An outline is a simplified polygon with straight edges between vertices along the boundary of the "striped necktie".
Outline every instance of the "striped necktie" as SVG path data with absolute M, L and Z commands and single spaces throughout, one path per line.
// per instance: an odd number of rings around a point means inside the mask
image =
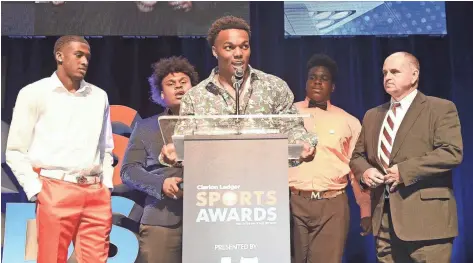
M 386 120 L 383 126 L 383 129 L 381 135 L 381 139 L 380 148 L 378 152 L 380 160 L 385 170 L 389 168 L 390 159 L 390 155 L 392 150 L 395 134 L 396 122 L 395 123 L 396 117 L 396 112 L 397 108 L 401 105 L 399 102 L 394 102 L 391 106 L 390 110 L 388 111 Z M 386 185 L 387 194 L 389 194 L 389 190 L 390 186 Z

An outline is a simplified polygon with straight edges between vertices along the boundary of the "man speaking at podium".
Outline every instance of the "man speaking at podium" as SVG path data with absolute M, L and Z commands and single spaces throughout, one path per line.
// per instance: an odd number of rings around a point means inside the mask
M 251 51 L 250 44 L 250 28 L 247 22 L 243 19 L 231 16 L 225 16 L 215 21 L 208 32 L 207 40 L 218 63 L 217 67 L 213 69 L 209 77 L 190 90 L 182 99 L 180 115 L 194 115 L 198 116 L 207 115 L 234 115 L 237 111 L 240 115 L 261 114 L 298 114 L 293 104 L 294 97 L 286 82 L 279 78 L 250 67 L 249 63 Z M 302 120 L 290 120 L 283 125 L 282 130 L 288 134 L 290 142 L 294 143 L 298 141 L 303 142 L 304 148 L 299 161 L 311 161 L 314 157 L 317 140 L 316 136 L 308 133 L 305 129 Z M 162 148 L 163 162 L 171 164 L 176 164 L 176 153 L 173 145 L 169 144 Z M 242 71 L 240 94 L 238 95 L 233 87 L 235 74 Z M 179 125 L 176 132 L 180 134 L 190 133 L 185 125 Z M 235 97 L 239 97 L 238 104 Z

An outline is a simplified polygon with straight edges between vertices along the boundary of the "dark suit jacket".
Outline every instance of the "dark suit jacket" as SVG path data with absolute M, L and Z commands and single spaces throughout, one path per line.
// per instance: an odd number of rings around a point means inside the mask
M 182 177 L 183 173 L 183 168 L 176 168 L 163 166 L 159 163 L 158 158 L 164 143 L 159 126 L 158 119 L 159 115 L 158 115 L 139 121 L 136 125 L 131 135 L 126 153 L 123 162 L 120 175 L 122 180 L 125 184 L 133 189 L 143 192 L 147 195 L 145 201 L 143 215 L 141 219 L 141 224 L 165 226 L 174 226 L 181 223 L 182 219 L 182 199 L 174 200 L 163 195 L 162 190 L 163 183 L 166 178 L 173 177 Z
M 451 101 L 424 95 L 419 91 L 403 119 L 396 136 L 394 143 L 389 166 L 398 165 L 400 175 L 404 183 L 399 186 L 397 191 L 390 194 L 390 206 L 394 231 L 399 238 L 406 241 L 439 239 L 453 237 L 458 234 L 456 201 L 453 194 L 452 169 L 462 162 L 463 148 L 460 123 L 456 107 Z M 350 166 L 359 180 L 367 169 L 374 167 L 383 173 L 382 166 L 378 157 L 378 142 L 380 130 L 385 116 L 388 113 L 390 102 L 369 110 L 364 116 L 361 133 L 350 162 Z M 372 208 L 373 232 L 377 236 L 380 227 L 384 203 L 384 184 L 371 191 Z

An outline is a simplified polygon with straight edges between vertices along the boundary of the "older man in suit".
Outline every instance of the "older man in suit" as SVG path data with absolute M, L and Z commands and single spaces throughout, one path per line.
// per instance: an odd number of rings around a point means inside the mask
M 150 78 L 152 101 L 165 107 L 165 112 L 143 120 L 137 123 L 131 135 L 121 170 L 121 177 L 124 183 L 133 189 L 140 191 L 146 194 L 144 210 L 139 231 L 139 241 L 140 249 L 137 262 L 150 263 L 180 263 L 182 257 L 181 253 L 182 239 L 182 191 L 179 187 L 183 174 L 182 168 L 162 166 L 159 162 L 159 155 L 164 144 L 161 132 L 174 129 L 164 122 L 167 127 L 159 127 L 158 117 L 164 115 L 179 115 L 181 98 L 192 86 L 198 84 L 198 75 L 194 68 L 184 57 L 172 57 L 161 60 L 153 65 L 155 71 Z
M 420 68 L 418 60 L 411 54 L 404 52 L 393 53 L 383 64 L 384 88 L 391 97 L 391 101 L 368 111 L 364 116 L 361 134 L 356 145 L 350 164 L 357 178 L 366 186 L 372 188 L 372 217 L 373 233 L 376 238 L 377 257 L 380 262 L 450 262 L 453 239 L 458 234 L 456 203 L 453 193 L 452 178 L 452 169 L 461 163 L 463 151 L 460 123 L 456 107 L 453 102 L 439 98 L 427 96 L 417 90 Z

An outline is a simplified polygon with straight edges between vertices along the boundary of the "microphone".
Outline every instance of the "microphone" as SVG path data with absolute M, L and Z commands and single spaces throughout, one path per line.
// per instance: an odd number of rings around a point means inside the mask
M 235 83 L 240 82 L 240 84 L 242 80 L 244 75 L 244 71 L 242 66 L 234 66 L 234 75 L 232 77 L 232 82 Z

